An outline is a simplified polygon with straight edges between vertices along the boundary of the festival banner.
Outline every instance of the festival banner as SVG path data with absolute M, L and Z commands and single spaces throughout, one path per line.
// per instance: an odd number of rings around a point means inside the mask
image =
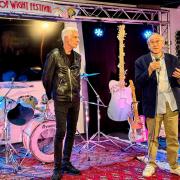
M 34 15 L 39 16 L 37 15 L 44 16 L 53 16 L 58 17 L 67 18 L 72 15 L 76 15 L 76 11 L 73 7 L 52 3 L 40 1 L 28 0 L 0 0 L 0 14 L 3 13 L 17 14 L 28 15 Z

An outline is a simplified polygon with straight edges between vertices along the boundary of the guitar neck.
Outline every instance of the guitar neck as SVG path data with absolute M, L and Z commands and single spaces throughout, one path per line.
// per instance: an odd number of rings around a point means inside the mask
M 119 56 L 119 77 L 120 81 L 124 81 L 125 79 L 124 63 L 124 55 L 125 57 L 124 48 L 124 44 L 122 40 L 120 40 L 119 43 L 119 48 L 120 46 L 119 53 L 120 53 Z
M 139 118 L 138 107 L 138 103 L 136 97 L 135 89 L 134 84 L 132 80 L 129 80 L 130 85 L 132 92 L 132 96 L 133 102 L 132 106 L 133 105 L 134 119 L 136 122 Z
M 124 82 L 125 78 L 124 63 L 124 55 L 125 57 L 124 49 L 125 45 L 124 44 L 124 39 L 126 34 L 125 31 L 125 25 L 120 25 L 119 28 L 118 36 L 119 44 L 119 66 L 118 64 L 119 70 L 119 80 L 122 82 Z

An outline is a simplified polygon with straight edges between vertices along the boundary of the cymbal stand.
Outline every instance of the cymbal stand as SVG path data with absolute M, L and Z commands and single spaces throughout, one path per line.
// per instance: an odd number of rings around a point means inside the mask
M 13 80 L 12 82 L 12 86 L 7 92 L 1 101 L 3 101 L 4 98 L 4 126 L 3 133 L 5 149 L 5 163 L 7 164 L 11 162 L 12 162 L 12 166 L 14 167 L 14 170 L 16 173 L 19 168 L 19 165 L 16 159 L 14 158 L 13 153 L 14 153 L 18 154 L 16 150 L 12 145 L 9 139 L 10 139 L 9 135 L 10 137 L 9 124 L 7 118 L 7 104 L 6 100 L 7 96 L 12 89 L 13 87 Z
M 114 137 L 111 137 L 107 135 L 106 135 L 102 132 L 100 130 L 100 106 L 105 107 L 107 107 L 102 101 L 100 97 L 93 87 L 91 83 L 89 81 L 87 77 L 84 77 L 84 78 L 87 82 L 95 94 L 97 99 L 97 103 L 90 103 L 89 101 L 89 104 L 93 104 L 97 106 L 97 126 L 98 130 L 97 131 L 94 135 L 93 134 L 89 140 L 88 139 L 87 137 L 87 148 L 89 144 L 89 143 L 93 143 L 94 145 L 94 146 L 90 148 L 95 148 L 93 147 L 98 146 L 102 148 L 106 149 L 106 147 L 102 145 L 101 145 L 98 143 L 110 141 L 111 142 L 115 145 L 119 147 L 121 147 L 111 139 Z M 106 139 L 101 141 L 100 138 L 100 137 L 104 137 Z M 96 138 L 97 135 L 97 140 L 92 140 Z M 87 132 L 86 136 L 88 134 Z M 87 126 L 87 121 L 86 124 Z M 88 129 L 87 127 L 86 129 Z

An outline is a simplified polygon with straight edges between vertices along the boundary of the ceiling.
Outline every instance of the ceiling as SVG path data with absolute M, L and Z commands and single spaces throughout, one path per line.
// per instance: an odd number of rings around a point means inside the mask
M 160 7 L 174 8 L 178 8 L 178 7 L 180 4 L 180 0 L 103 0 L 105 1 L 99 0 L 94 0 L 96 1 L 103 2 L 118 3 L 125 4 L 136 5 L 140 7 L 151 7 L 149 8 L 153 7 L 151 8 L 155 7 L 153 8 Z

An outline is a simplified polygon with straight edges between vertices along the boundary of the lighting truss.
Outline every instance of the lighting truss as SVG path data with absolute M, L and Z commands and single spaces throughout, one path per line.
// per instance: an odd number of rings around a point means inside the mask
M 152 25 L 154 32 L 158 32 L 162 34 L 164 37 L 166 42 L 166 46 L 165 50 L 166 52 L 170 52 L 170 45 L 169 16 L 169 11 L 170 10 L 161 8 L 157 9 L 153 9 L 149 8 L 150 9 L 137 8 L 136 6 L 132 5 L 126 5 L 114 3 L 109 3 L 92 1 L 78 0 L 80 1 L 74 0 L 66 0 L 62 1 L 46 0 L 46 2 L 49 2 L 62 5 L 70 6 L 77 10 L 78 13 L 70 20 L 75 21 L 80 21 L 101 22 L 113 23 L 134 24 L 143 24 Z
M 153 9 L 149 8 L 149 9 L 138 8 L 133 5 L 128 5 L 113 3 L 98 2 L 94 1 L 78 0 L 66 0 L 62 1 L 58 0 L 38 0 L 35 2 L 45 2 L 62 6 L 67 6 L 73 8 L 77 13 L 72 17 L 49 16 L 38 15 L 36 14 L 16 13 L 12 12 L 6 13 L 0 11 L 0 17 L 12 18 L 31 19 L 47 20 L 54 21 L 65 21 L 80 22 L 84 21 L 95 22 L 120 23 L 127 24 L 143 24 L 152 25 L 155 32 L 159 32 L 166 38 L 167 51 L 169 51 L 170 40 L 169 27 L 169 9 Z

